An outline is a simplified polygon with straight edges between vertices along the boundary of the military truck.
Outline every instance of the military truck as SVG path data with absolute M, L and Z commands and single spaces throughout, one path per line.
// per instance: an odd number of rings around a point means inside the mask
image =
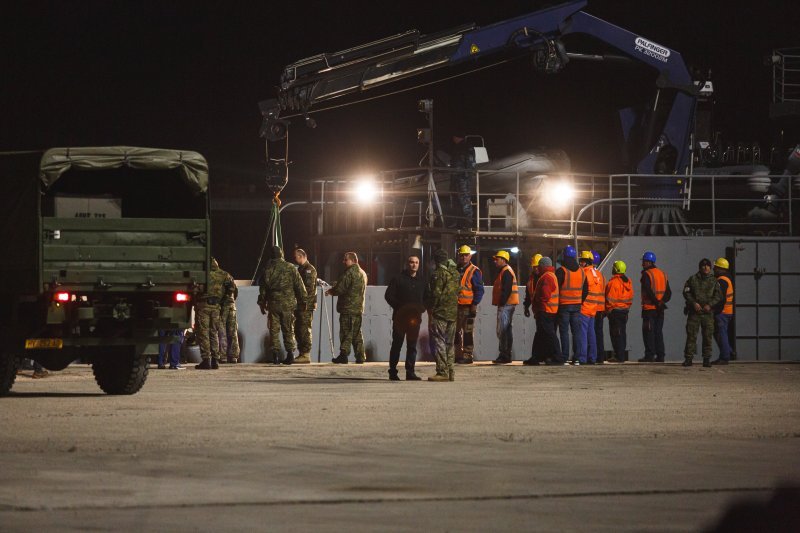
M 4 190 L 0 198 L 0 252 L 0 396 L 9 393 L 22 359 L 33 359 L 49 370 L 62 370 L 75 361 L 91 364 L 97 384 L 108 394 L 133 394 L 140 390 L 148 376 L 147 356 L 158 351 L 159 331 L 188 328 L 193 295 L 205 288 L 210 262 L 210 233 L 207 162 L 199 153 L 188 151 L 113 146 L 109 147 L 54 148 L 38 154 L 0 155 L 0 178 Z

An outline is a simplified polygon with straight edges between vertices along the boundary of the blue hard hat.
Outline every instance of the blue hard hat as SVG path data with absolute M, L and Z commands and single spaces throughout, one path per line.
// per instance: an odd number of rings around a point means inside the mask
M 573 246 L 569 245 L 567 246 L 566 246 L 563 252 L 563 256 L 566 258 L 577 258 L 577 252 L 576 250 Z
M 592 254 L 594 258 L 593 262 L 595 265 L 599 265 L 601 261 L 601 254 L 598 252 L 594 250 L 592 250 Z
M 642 261 L 648 261 L 654 263 L 656 262 L 656 254 L 650 251 L 646 251 L 642 257 Z

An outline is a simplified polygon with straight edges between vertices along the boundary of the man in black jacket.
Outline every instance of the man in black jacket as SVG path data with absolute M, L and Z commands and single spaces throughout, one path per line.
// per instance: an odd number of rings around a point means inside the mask
M 390 353 L 389 379 L 395 381 L 399 380 L 397 369 L 401 348 L 405 338 L 406 344 L 406 358 L 405 362 L 406 380 L 421 380 L 414 371 L 417 349 L 417 344 L 422 315 L 425 310 L 423 302 L 423 296 L 426 284 L 424 279 L 418 274 L 420 263 L 419 257 L 412 255 L 408 257 L 407 268 L 391 280 L 385 292 L 385 299 L 393 310 L 392 320 L 393 322 L 392 341 Z

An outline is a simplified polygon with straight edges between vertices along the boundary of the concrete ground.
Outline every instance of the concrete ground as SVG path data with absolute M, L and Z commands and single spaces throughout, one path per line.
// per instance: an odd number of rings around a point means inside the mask
M 219 371 L 153 370 L 140 394 L 115 398 L 100 393 L 87 366 L 74 365 L 43 380 L 20 375 L 9 397 L 0 399 L 0 531 L 520 531 L 696 531 L 715 525 L 731 505 L 744 500 L 767 502 L 781 483 L 800 483 L 800 365 L 740 363 L 724 367 L 685 369 L 676 364 L 539 367 L 477 365 L 458 368 L 455 383 L 388 382 L 385 363 L 280 367 L 248 364 L 222 367 Z M 431 364 L 420 364 L 419 374 L 433 375 Z

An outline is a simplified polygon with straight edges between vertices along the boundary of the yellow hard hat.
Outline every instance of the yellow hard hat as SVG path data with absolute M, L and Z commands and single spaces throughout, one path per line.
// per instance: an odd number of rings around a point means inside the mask
M 616 273 L 621 274 L 625 274 L 627 269 L 625 262 L 621 261 L 615 261 L 613 264 L 613 272 Z
M 529 266 L 535 267 L 533 266 L 538 266 L 540 260 L 543 256 L 542 255 L 538 253 L 531 257 L 531 265 Z
M 465 254 L 472 254 L 472 251 L 470 247 L 466 245 L 462 245 L 458 250 L 458 254 L 460 255 Z
M 585 259 L 594 262 L 594 256 L 591 251 L 587 250 L 585 250 L 580 253 L 580 259 Z
M 504 250 L 500 250 L 494 255 L 495 259 L 497 257 L 505 259 L 507 262 L 510 261 L 510 256 L 508 252 Z
M 715 260 L 714 266 L 725 269 L 729 269 L 729 263 L 727 259 L 722 257 L 720 257 Z

